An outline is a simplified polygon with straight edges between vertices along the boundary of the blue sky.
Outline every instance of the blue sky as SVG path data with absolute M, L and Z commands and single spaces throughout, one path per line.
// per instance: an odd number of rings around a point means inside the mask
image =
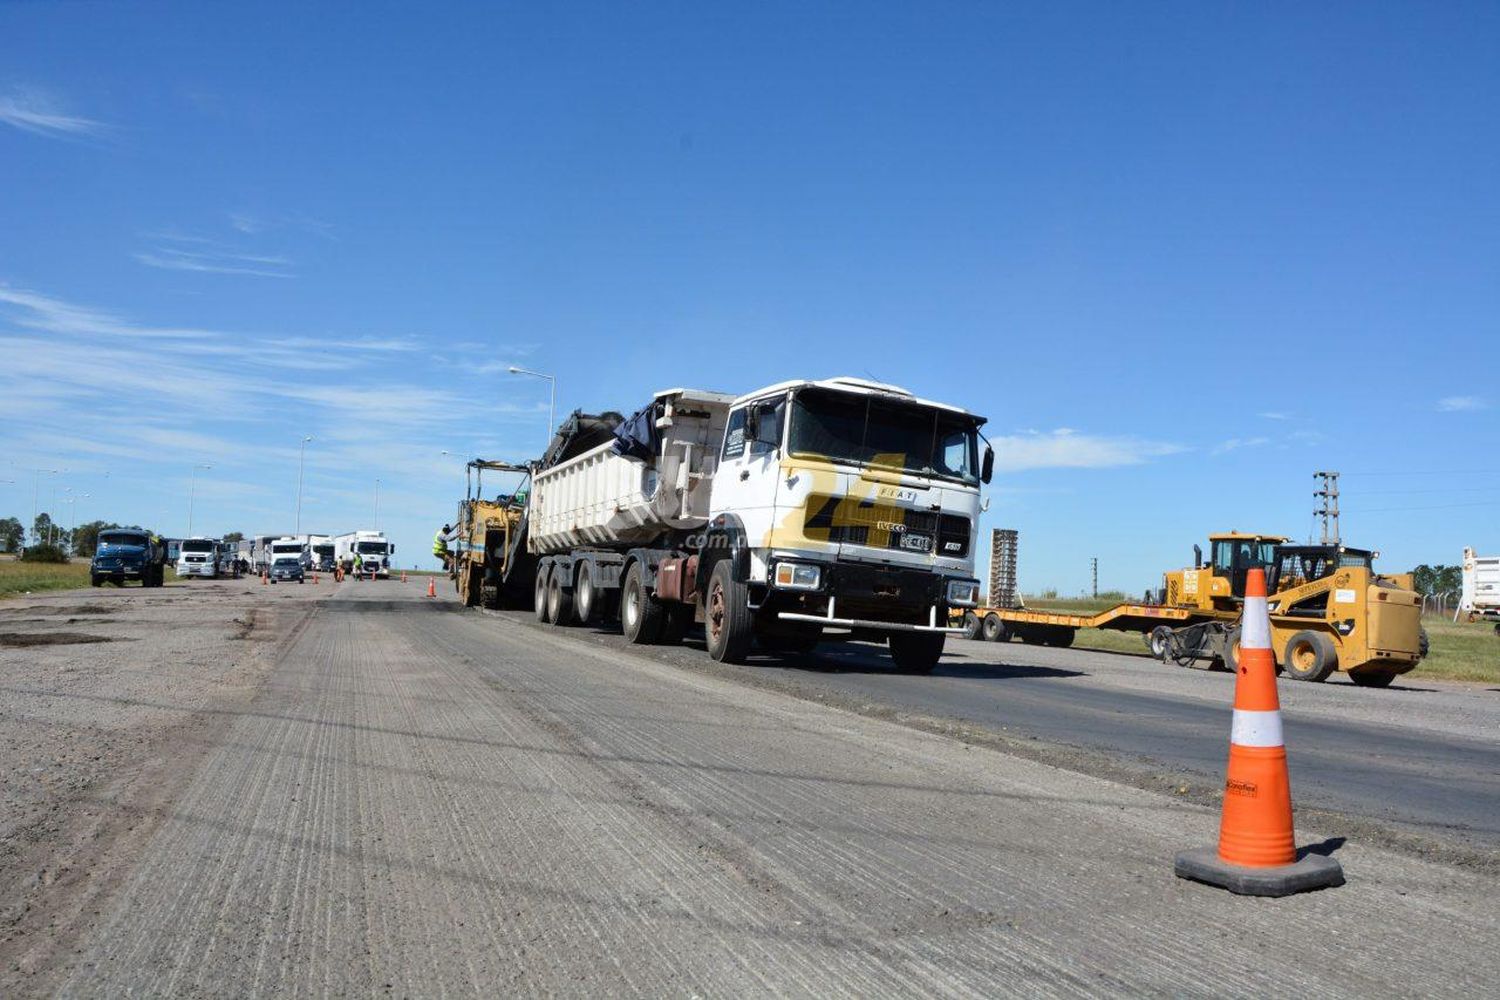
M 368 528 L 380 479 L 380 518 L 404 562 L 420 557 L 463 489 L 460 456 L 529 458 L 546 440 L 546 384 L 505 373 L 515 363 L 558 375 L 559 408 L 630 409 L 670 384 L 739 391 L 792 376 L 869 375 L 987 414 L 1000 463 L 985 524 L 1020 528 L 1022 585 L 1079 593 L 1098 555 L 1101 586 L 1141 591 L 1216 528 L 1308 533 L 1316 469 L 1342 470 L 1345 540 L 1382 549 L 1386 569 L 1457 559 L 1464 544 L 1500 552 L 1495 346 L 1500 337 L 1500 7 L 1489 5 L 944 4 L 447 6 L 2 3 L 0 14 L 0 481 L 0 513 L 29 519 L 38 467 L 42 499 L 88 493 L 77 512 L 183 533 L 195 464 L 195 532 L 289 530 L 294 519 L 299 438 L 308 434 L 303 529 Z

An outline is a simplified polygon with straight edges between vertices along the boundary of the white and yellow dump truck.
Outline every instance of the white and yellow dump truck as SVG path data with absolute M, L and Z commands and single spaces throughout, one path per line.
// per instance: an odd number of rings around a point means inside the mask
M 973 545 L 980 508 L 980 486 L 989 480 L 994 453 L 979 443 L 983 418 L 953 406 L 924 400 L 899 387 L 851 378 L 781 382 L 742 396 L 686 389 L 659 391 L 645 408 L 618 423 L 610 440 L 533 472 L 527 512 L 527 547 L 537 557 L 534 589 L 537 618 L 556 625 L 595 624 L 617 616 L 629 642 L 676 643 L 695 620 L 703 621 L 709 654 L 721 662 L 741 662 L 754 647 L 776 652 L 805 652 L 825 636 L 885 641 L 898 669 L 928 673 L 941 658 L 952 610 L 974 607 L 978 598 Z

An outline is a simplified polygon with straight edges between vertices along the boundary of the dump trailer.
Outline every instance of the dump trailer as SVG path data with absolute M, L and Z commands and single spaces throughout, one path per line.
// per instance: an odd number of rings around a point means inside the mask
M 537 559 L 533 583 L 535 613 L 540 620 L 558 625 L 598 623 L 617 616 L 631 643 L 675 643 L 698 618 L 703 621 L 709 654 L 723 663 L 742 661 L 754 646 L 774 652 L 807 651 L 827 634 L 885 642 L 900 669 L 929 672 L 941 657 L 951 610 L 975 606 L 978 595 L 971 541 L 979 513 L 979 484 L 988 480 L 994 454 L 979 455 L 979 417 L 957 408 L 917 398 L 902 388 L 851 378 L 786 381 L 742 396 L 680 388 L 657 392 L 648 405 L 615 426 L 611 439 L 534 470 L 527 508 L 527 545 Z
M 1421 598 L 1412 588 L 1410 575 L 1381 575 L 1372 568 L 1376 552 L 1340 545 L 1294 545 L 1281 536 L 1230 532 L 1211 536 L 1208 563 L 1196 545 L 1194 567 L 1165 573 L 1160 604 L 1123 603 L 1092 615 L 1064 614 L 1018 607 L 977 609 L 963 619 L 966 634 L 996 642 L 1014 638 L 1033 644 L 1070 646 L 1079 627 L 1141 632 L 1153 656 L 1185 666 L 1203 662 L 1233 670 L 1239 665 L 1239 628 L 1246 578 L 1251 567 L 1266 572 L 1274 652 L 1280 669 L 1293 679 L 1321 682 L 1340 669 L 1361 686 L 1383 687 L 1415 667 L 1427 653 L 1427 636 L 1420 622 Z
M 449 575 L 463 604 L 472 607 L 481 605 L 491 608 L 522 606 L 531 599 L 530 581 L 534 573 L 535 559 L 523 545 L 529 466 L 497 461 L 474 459 L 466 465 L 466 498 L 459 502 L 450 549 Z M 521 484 L 509 492 L 497 492 L 492 499 L 485 499 L 483 477 L 486 472 L 519 475 Z M 516 566 L 517 560 L 529 563 L 530 569 Z
M 1463 550 L 1461 598 L 1455 613 L 1455 623 L 1462 614 L 1471 622 L 1486 620 L 1495 622 L 1496 633 L 1500 635 L 1500 557 L 1479 557 L 1471 547 Z

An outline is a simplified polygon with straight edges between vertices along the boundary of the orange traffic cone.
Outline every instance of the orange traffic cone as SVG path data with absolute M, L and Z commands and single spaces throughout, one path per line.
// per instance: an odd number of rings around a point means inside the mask
M 426 596 L 430 598 L 436 598 L 435 579 L 430 576 Z
M 268 585 L 268 571 L 263 571 L 261 577 L 261 581 L 263 585 Z
M 319 575 L 316 570 L 313 575 L 313 580 L 314 584 L 319 584 Z
M 1219 886 L 1239 894 L 1275 896 L 1344 884 L 1341 866 L 1331 857 L 1306 852 L 1299 861 L 1295 847 L 1291 796 L 1276 681 L 1264 571 L 1255 567 L 1249 571 L 1239 632 L 1239 653 L 1230 748 L 1217 850 L 1208 848 L 1178 853 L 1174 872 L 1180 877 Z
M 400 580 L 403 583 L 407 582 L 407 574 L 405 570 L 402 570 Z

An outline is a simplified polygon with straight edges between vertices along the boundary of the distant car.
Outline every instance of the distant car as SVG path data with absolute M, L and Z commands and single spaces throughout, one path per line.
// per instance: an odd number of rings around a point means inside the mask
M 280 557 L 272 563 L 269 574 L 270 583 L 274 583 L 284 580 L 289 582 L 293 580 L 301 584 L 305 581 L 305 570 L 299 557 Z

